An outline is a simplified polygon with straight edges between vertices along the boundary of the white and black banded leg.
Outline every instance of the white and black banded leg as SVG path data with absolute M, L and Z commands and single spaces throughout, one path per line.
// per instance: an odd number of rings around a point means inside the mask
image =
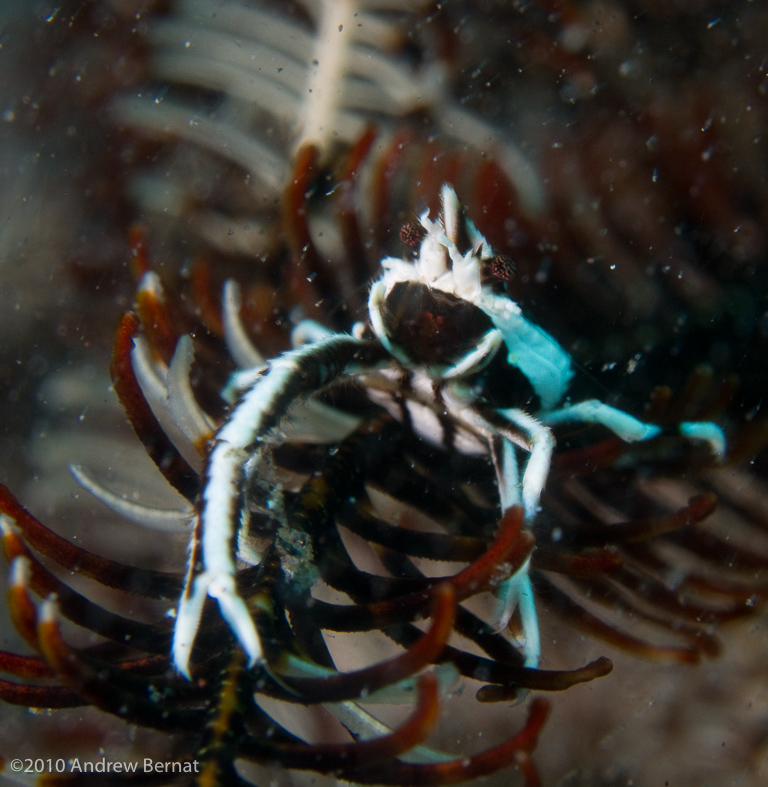
M 317 392 L 346 374 L 373 368 L 386 357 L 375 352 L 376 345 L 345 335 L 335 335 L 284 354 L 271 362 L 266 370 L 243 394 L 232 410 L 228 419 L 215 436 L 203 476 L 203 490 L 199 501 L 184 591 L 179 604 L 172 645 L 173 662 L 182 674 L 189 676 L 189 659 L 206 597 L 215 598 L 223 616 L 248 656 L 251 665 L 258 662 L 262 653 L 259 637 L 247 606 L 236 590 L 235 581 L 237 541 L 240 528 L 246 468 L 252 473 L 261 440 L 278 424 L 294 402 Z

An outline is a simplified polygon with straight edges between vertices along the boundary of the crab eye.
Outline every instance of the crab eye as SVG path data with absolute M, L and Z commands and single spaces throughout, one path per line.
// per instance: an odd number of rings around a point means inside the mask
M 426 235 L 426 231 L 419 222 L 408 222 L 402 226 L 399 235 L 401 241 L 406 245 L 412 248 L 415 248 L 419 246 Z
M 500 254 L 494 257 L 490 263 L 488 271 L 491 277 L 499 281 L 506 282 L 510 281 L 514 274 L 516 267 L 514 262 L 510 256 Z
M 491 259 L 485 260 L 482 268 L 481 275 L 482 283 L 490 288 L 497 294 L 506 292 L 507 285 L 513 278 L 516 268 L 515 264 L 511 257 L 503 254 L 499 254 Z

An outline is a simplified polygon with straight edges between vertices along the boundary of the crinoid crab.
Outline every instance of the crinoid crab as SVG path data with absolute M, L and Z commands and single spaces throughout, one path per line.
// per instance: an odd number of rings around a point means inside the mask
M 214 598 L 253 666 L 262 658 L 262 648 L 254 621 L 235 584 L 238 534 L 248 519 L 248 489 L 261 471 L 262 448 L 295 404 L 347 379 L 358 379 L 375 397 L 388 388 L 406 408 L 448 416 L 454 425 L 483 443 L 496 468 L 501 511 L 521 504 L 528 522 L 535 518 L 550 467 L 554 441 L 550 427 L 565 422 L 601 424 L 627 443 L 657 438 L 662 429 L 596 400 L 563 404 L 572 372 L 570 355 L 542 329 L 528 321 L 517 304 L 493 289 L 512 263 L 495 255 L 462 209 L 451 185 L 442 187 L 440 220 L 431 220 L 428 211 L 404 234 L 417 249 L 415 259 L 384 258 L 382 275 L 371 287 L 368 305 L 370 325 L 356 324 L 352 335 L 332 333 L 312 322 L 298 325 L 294 334 L 294 348 L 255 371 L 243 373 L 232 383 L 238 397 L 224 425 L 215 434 L 204 472 L 204 484 L 197 506 L 187 575 L 174 630 L 173 657 L 177 668 L 188 676 L 190 655 L 206 597 Z M 537 667 L 540 655 L 538 626 L 527 562 L 499 586 L 497 626 L 504 627 L 518 605 L 522 622 L 526 667 Z M 717 458 L 725 454 L 725 438 L 720 428 L 711 422 L 681 422 L 677 428 L 687 438 L 706 441 Z M 518 451 L 528 457 L 521 464 Z

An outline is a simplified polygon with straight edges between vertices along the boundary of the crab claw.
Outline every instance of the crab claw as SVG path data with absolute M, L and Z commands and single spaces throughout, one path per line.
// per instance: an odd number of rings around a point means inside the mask
M 253 620 L 243 599 L 238 595 L 233 576 L 219 573 L 205 572 L 198 575 L 194 580 L 191 593 L 185 593 L 180 600 L 173 636 L 172 649 L 173 662 L 181 674 L 190 680 L 189 663 L 191 652 L 200 623 L 204 601 L 209 596 L 217 600 L 220 612 L 249 658 L 249 668 L 261 661 L 262 651 L 260 639 Z

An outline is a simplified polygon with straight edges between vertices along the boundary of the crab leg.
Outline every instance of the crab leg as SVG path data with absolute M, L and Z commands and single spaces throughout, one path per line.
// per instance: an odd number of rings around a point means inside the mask
M 629 442 L 648 440 L 661 434 L 662 430 L 659 426 L 645 423 L 624 412 L 602 402 L 592 399 L 539 415 L 541 420 L 548 425 L 572 422 L 603 425 L 624 441 Z M 726 442 L 723 431 L 716 425 L 710 422 L 682 422 L 676 427 L 682 435 L 690 439 L 698 439 L 709 443 L 713 454 L 718 458 L 723 458 Z
M 246 467 L 250 473 L 258 466 L 259 446 L 264 437 L 278 424 L 294 402 L 316 392 L 359 365 L 362 352 L 370 344 L 348 335 L 336 335 L 286 353 L 270 363 L 268 370 L 245 392 L 214 439 L 205 472 L 205 483 L 199 504 L 184 590 L 179 605 L 172 646 L 173 660 L 179 671 L 189 678 L 189 658 L 200 621 L 204 601 L 207 595 L 217 600 L 221 613 L 247 654 L 251 666 L 260 660 L 262 651 L 258 633 L 245 601 L 238 594 L 235 583 L 237 541 L 240 528 Z

